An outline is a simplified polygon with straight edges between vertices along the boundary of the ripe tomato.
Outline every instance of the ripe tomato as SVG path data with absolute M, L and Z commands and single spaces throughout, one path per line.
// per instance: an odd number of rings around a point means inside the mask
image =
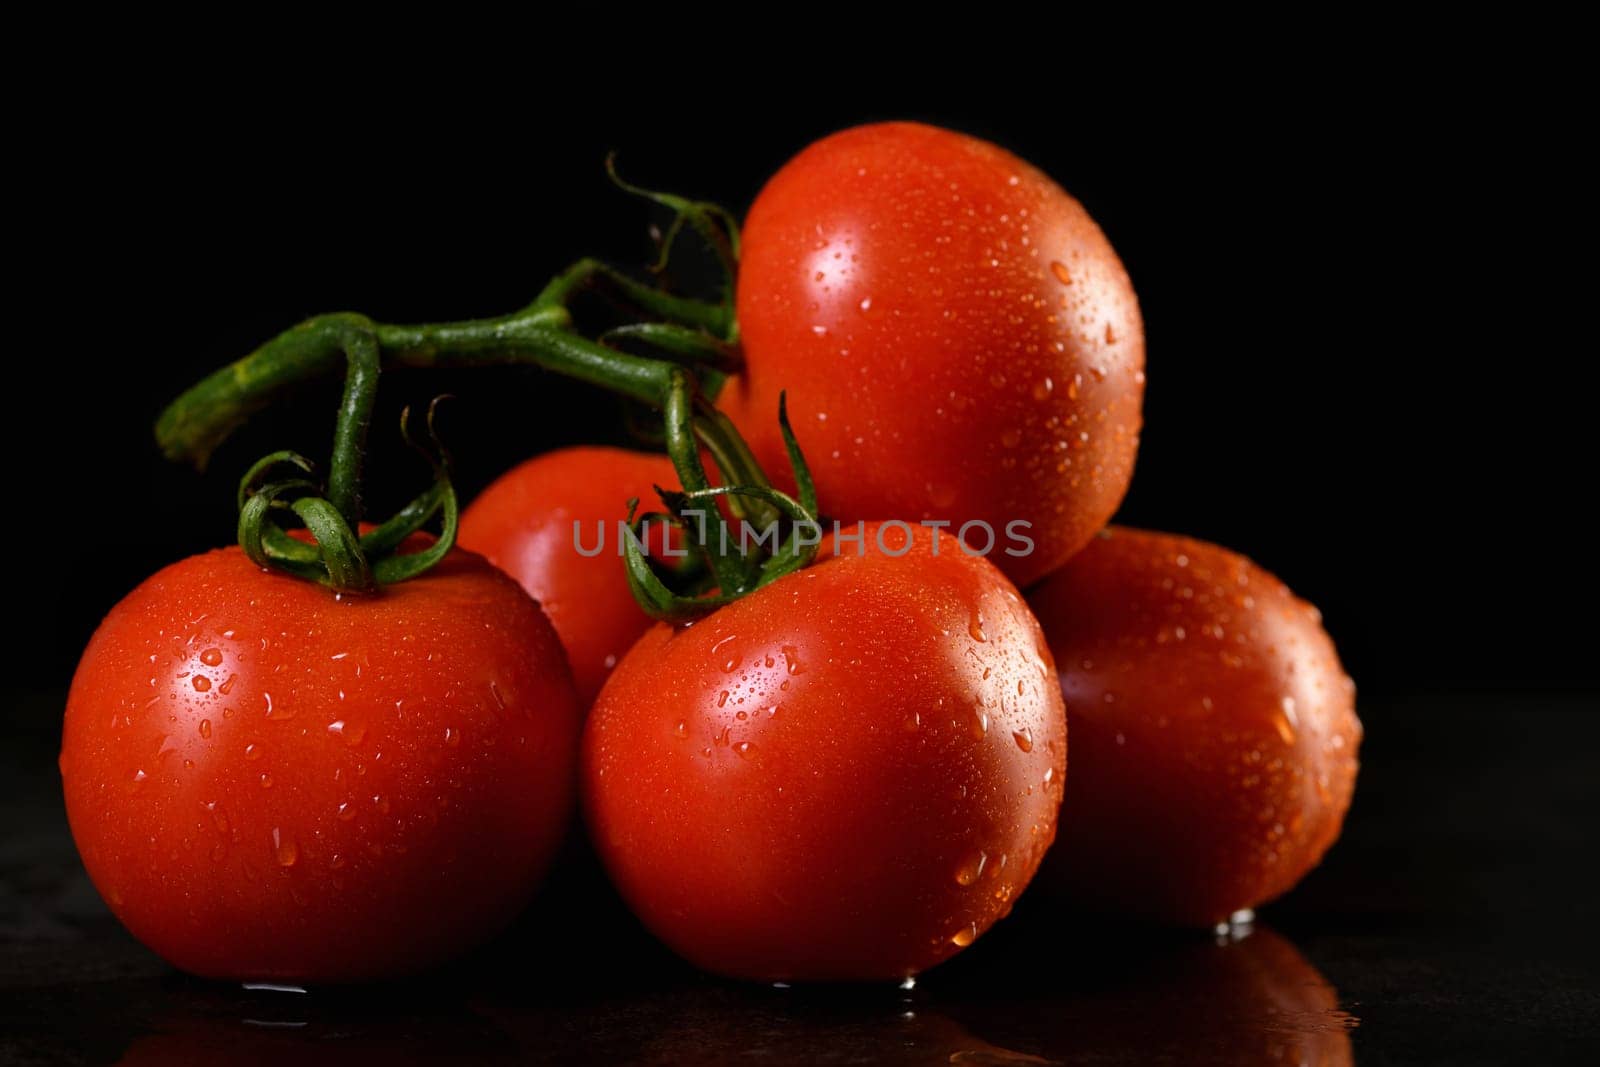
M 540 603 L 556 629 L 567 652 L 582 704 L 588 707 L 619 658 L 651 623 L 630 593 L 618 547 L 617 521 L 625 517 L 627 500 L 639 497 L 642 511 L 658 506 L 654 486 L 675 487 L 679 482 L 668 457 L 603 447 L 574 447 L 554 451 L 526 461 L 497 479 L 463 512 L 458 539 L 463 547 L 480 553 L 517 580 Z M 575 548 L 574 523 L 579 523 L 584 550 L 596 548 L 603 523 L 605 543 L 597 555 L 585 556 Z
M 994 145 L 953 132 L 907 122 L 847 129 L 809 146 L 780 170 L 759 194 L 746 220 L 736 305 L 748 369 L 724 392 L 725 403 L 769 472 L 788 470 L 774 416 L 783 389 L 824 504 L 839 519 L 984 520 L 1002 538 L 1009 521 L 1028 520 L 1035 549 L 1024 558 L 992 557 L 1012 579 L 1023 585 L 1055 568 L 1105 525 L 1126 491 L 1138 445 L 1144 378 L 1144 332 L 1133 289 L 1112 247 L 1081 205 L 1040 171 Z
M 457 550 L 425 575 L 370 595 L 338 598 L 323 588 L 255 567 L 237 547 L 178 561 L 147 580 L 111 610 L 84 653 L 68 698 L 60 765 L 70 826 L 91 879 L 120 920 L 145 944 L 179 968 L 202 976 L 324 982 L 365 979 L 415 971 L 455 955 L 509 921 L 528 899 L 569 825 L 580 712 L 557 636 L 536 605 L 508 578 L 474 555 Z
M 1338 834 L 1354 788 L 1362 728 L 1353 708 L 1354 689 L 1315 610 L 1246 558 L 1218 546 L 1174 535 L 1111 528 L 1035 589 L 1029 598 L 1055 654 L 1073 732 L 1074 761 L 1059 838 L 1046 863 L 1050 879 L 1101 905 L 1147 918 L 1186 924 L 1210 924 L 1286 892 L 1319 861 Z
M 594 846 L 623 896 L 649 929 L 682 955 L 707 970 L 752 979 L 889 979 L 913 975 L 966 947 L 1006 911 L 1031 878 L 1053 835 L 1066 759 L 1065 725 L 1053 665 L 1035 621 L 1012 585 L 989 562 L 918 542 L 904 557 L 840 555 L 773 583 L 689 626 L 655 625 L 628 654 L 604 687 L 585 728 L 582 782 Z

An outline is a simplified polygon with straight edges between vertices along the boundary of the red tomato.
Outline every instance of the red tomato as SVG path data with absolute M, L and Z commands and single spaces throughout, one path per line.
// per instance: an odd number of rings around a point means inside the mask
M 935 556 L 921 540 L 905 557 L 843 555 L 782 579 L 689 626 L 655 625 L 627 655 L 604 688 L 586 724 L 582 765 L 586 808 L 596 849 L 635 914 L 673 949 L 706 970 L 751 979 L 886 979 L 910 976 L 956 953 L 1003 915 L 1031 878 L 1054 833 L 1066 756 L 1065 724 L 1052 663 L 1036 623 L 1012 585 L 989 562 L 946 550 Z
M 769 473 L 788 471 L 774 417 L 782 389 L 827 511 L 839 519 L 983 520 L 1002 538 L 1012 520 L 1028 521 L 1035 548 L 1027 557 L 992 556 L 1011 578 L 1024 585 L 1058 566 L 1107 522 L 1127 489 L 1137 447 L 1144 382 L 1144 332 L 1133 288 L 1112 247 L 1081 205 L 1040 171 L 994 145 L 953 132 L 909 122 L 848 129 L 811 145 L 781 169 L 757 197 L 746 221 L 736 303 L 748 369 L 723 397 Z
M 475 555 L 457 551 L 424 575 L 369 596 L 336 597 L 325 589 L 256 567 L 235 547 L 182 560 L 151 577 L 111 610 L 85 651 L 69 694 L 60 764 L 69 821 L 86 869 L 113 911 L 135 936 L 178 968 L 206 977 L 326 982 L 366 979 L 416 971 L 457 954 L 505 924 L 527 901 L 569 825 L 580 715 L 568 669 L 551 624 L 515 583 Z
M 480 553 L 513 577 L 539 601 L 555 627 L 568 654 L 581 703 L 590 706 L 612 667 L 652 622 L 631 597 L 619 551 L 617 522 L 626 516 L 626 501 L 637 496 L 642 512 L 661 507 L 653 486 L 677 487 L 677 476 L 669 459 L 661 455 L 598 447 L 573 447 L 559 450 L 528 460 L 497 479 L 463 512 L 458 539 L 463 547 Z M 579 523 L 584 550 L 597 548 L 600 524 L 604 524 L 604 549 L 588 557 L 575 548 L 574 523 Z
M 1050 879 L 1102 906 L 1148 918 L 1186 924 L 1210 924 L 1285 893 L 1317 864 L 1338 834 L 1354 788 L 1362 728 L 1353 708 L 1354 689 L 1315 610 L 1246 558 L 1217 546 L 1178 536 L 1112 527 L 1038 587 L 1029 596 L 1055 655 L 1073 733 L 1074 759 L 1059 838 L 1046 863 Z

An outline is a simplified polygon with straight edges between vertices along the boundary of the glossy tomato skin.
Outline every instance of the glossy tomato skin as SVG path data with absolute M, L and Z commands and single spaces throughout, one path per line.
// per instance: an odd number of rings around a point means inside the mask
M 618 555 L 617 522 L 626 517 L 626 501 L 638 497 L 643 511 L 658 507 L 655 486 L 674 487 L 679 483 L 672 464 L 665 456 L 603 447 L 571 447 L 547 453 L 524 462 L 494 481 L 463 513 L 458 540 L 463 547 L 479 553 L 516 579 L 541 605 L 555 627 L 568 654 L 581 702 L 588 707 L 617 661 L 651 624 L 628 589 L 622 558 Z M 602 549 L 595 555 L 580 554 L 574 540 L 574 522 L 579 523 L 584 550 Z M 600 524 L 604 524 L 604 544 L 599 545 Z
M 993 558 L 1021 586 L 1053 569 L 1105 525 L 1125 493 L 1137 451 L 1144 384 L 1143 324 L 1129 278 L 1106 238 L 1081 205 L 1039 170 L 992 144 L 954 132 L 908 122 L 852 128 L 814 143 L 783 167 L 757 196 L 745 225 L 736 304 L 748 369 L 726 389 L 723 399 L 770 474 L 788 470 L 774 418 L 782 389 L 827 512 L 839 519 L 984 520 L 1002 537 L 1009 521 L 1030 521 L 1035 550 L 1023 558 Z
M 607 682 L 584 730 L 583 783 L 592 841 L 622 895 L 649 929 L 695 965 L 724 975 L 760 980 L 873 980 L 910 976 L 958 952 L 1002 916 L 1027 884 L 1053 835 L 1066 759 L 1065 726 L 1053 666 L 1035 622 L 1012 585 L 987 561 L 949 553 L 934 557 L 921 544 L 902 558 L 844 556 L 813 565 L 686 627 L 654 626 L 631 651 Z
M 178 968 L 204 977 L 338 983 L 411 973 L 455 955 L 499 929 L 525 904 L 566 832 L 574 797 L 579 708 L 558 639 L 537 606 L 514 582 L 475 555 L 457 550 L 427 574 L 370 596 L 337 597 L 321 587 L 259 569 L 233 547 L 182 560 L 144 582 L 108 614 L 84 653 L 69 694 L 60 763 L 68 817 L 84 865 L 110 908 L 137 938 Z
M 1362 728 L 1354 709 L 1354 689 L 1314 608 L 1294 596 L 1279 580 L 1236 553 L 1191 538 L 1112 527 L 1029 594 L 1055 655 L 1073 734 L 1074 759 L 1058 841 L 1046 861 L 1045 881 L 1108 909 L 1165 922 L 1206 926 L 1286 892 L 1317 864 L 1338 835 L 1353 793 Z

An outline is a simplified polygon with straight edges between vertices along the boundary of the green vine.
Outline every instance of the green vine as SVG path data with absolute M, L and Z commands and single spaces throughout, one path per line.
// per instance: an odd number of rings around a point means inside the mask
M 694 549 L 696 566 L 672 566 L 648 559 L 637 545 L 629 545 L 626 562 L 630 581 L 643 608 L 657 617 L 680 619 L 741 596 L 810 562 L 817 545 L 801 533 L 817 529 L 815 492 L 782 404 L 778 413 L 800 499 L 776 492 L 731 420 L 713 406 L 706 393 L 741 368 L 733 306 L 740 234 L 731 213 L 715 205 L 644 190 L 622 182 L 608 158 L 607 171 L 620 188 L 672 211 L 650 285 L 595 259 L 581 259 L 552 279 L 529 305 L 509 315 L 487 319 L 416 325 L 383 324 L 350 312 L 318 316 L 291 328 L 242 359 L 207 376 L 173 401 L 156 422 L 156 438 L 167 457 L 202 467 L 237 427 L 300 383 L 344 372 L 345 382 L 325 489 L 314 480 L 310 461 L 290 453 L 276 452 L 253 465 L 240 486 L 239 543 L 254 561 L 344 591 L 365 591 L 421 573 L 447 553 L 454 539 L 458 506 L 429 412 L 434 483 L 392 519 L 361 535 L 361 465 L 378 379 L 384 368 L 534 365 L 601 388 L 659 413 L 662 446 L 672 461 L 682 490 L 658 490 L 666 511 L 641 516 L 637 521 L 676 525 Z M 674 294 L 664 286 L 673 251 L 684 233 L 694 233 L 721 265 L 716 301 Z M 639 317 L 589 338 L 578 331 L 570 305 L 577 295 L 597 291 Z M 720 503 L 739 521 L 783 530 L 776 549 L 731 537 Z M 436 515 L 443 515 L 440 537 L 423 553 L 395 554 L 402 541 Z M 713 458 L 724 484 L 714 487 L 702 461 L 702 449 Z M 292 516 L 312 540 L 292 536 L 280 523 Z

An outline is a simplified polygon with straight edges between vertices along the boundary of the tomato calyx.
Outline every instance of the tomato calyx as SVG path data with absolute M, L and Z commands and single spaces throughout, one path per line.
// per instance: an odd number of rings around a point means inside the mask
M 363 593 L 420 575 L 442 560 L 454 546 L 460 512 L 450 476 L 448 454 L 437 436 L 435 417 L 440 398 L 429 405 L 426 425 L 430 448 L 417 442 L 410 433 L 410 408 L 401 415 L 401 435 L 430 462 L 434 476 L 431 485 L 387 520 L 360 534 L 359 504 L 350 497 L 352 512 L 344 512 L 334 504 L 333 475 L 328 490 L 310 477 L 315 466 L 303 456 L 290 451 L 274 452 L 255 462 L 240 481 L 238 536 L 240 547 L 255 564 L 330 587 L 341 593 Z M 438 515 L 442 516 L 440 533 L 430 546 L 418 552 L 398 553 L 401 544 Z M 292 514 L 310 535 L 310 541 L 291 536 L 278 521 Z M 338 435 L 340 445 L 358 449 L 364 444 L 363 435 Z M 338 469 L 340 453 L 336 444 L 334 468 Z
M 680 491 L 654 487 L 668 512 L 650 512 L 637 518 L 638 498 L 629 501 L 628 521 L 635 534 L 622 541 L 629 586 L 641 608 L 653 618 L 676 622 L 715 610 L 806 566 L 816 556 L 821 540 L 816 494 L 810 473 L 788 419 L 786 397 L 780 396 L 779 421 L 797 484 L 798 499 L 771 487 L 754 461 L 736 460 L 736 465 L 722 469 L 751 479 L 748 484 L 705 486 Z M 646 526 L 650 521 L 660 521 L 680 527 L 710 565 L 709 569 L 682 567 L 669 570 L 653 564 L 644 551 Z M 743 524 L 737 542 L 731 540 L 717 505 L 725 501 Z M 752 552 L 748 544 L 749 518 L 758 514 L 767 520 Z M 680 580 L 677 589 L 667 582 L 668 576 Z M 714 528 L 706 521 L 714 516 Z

